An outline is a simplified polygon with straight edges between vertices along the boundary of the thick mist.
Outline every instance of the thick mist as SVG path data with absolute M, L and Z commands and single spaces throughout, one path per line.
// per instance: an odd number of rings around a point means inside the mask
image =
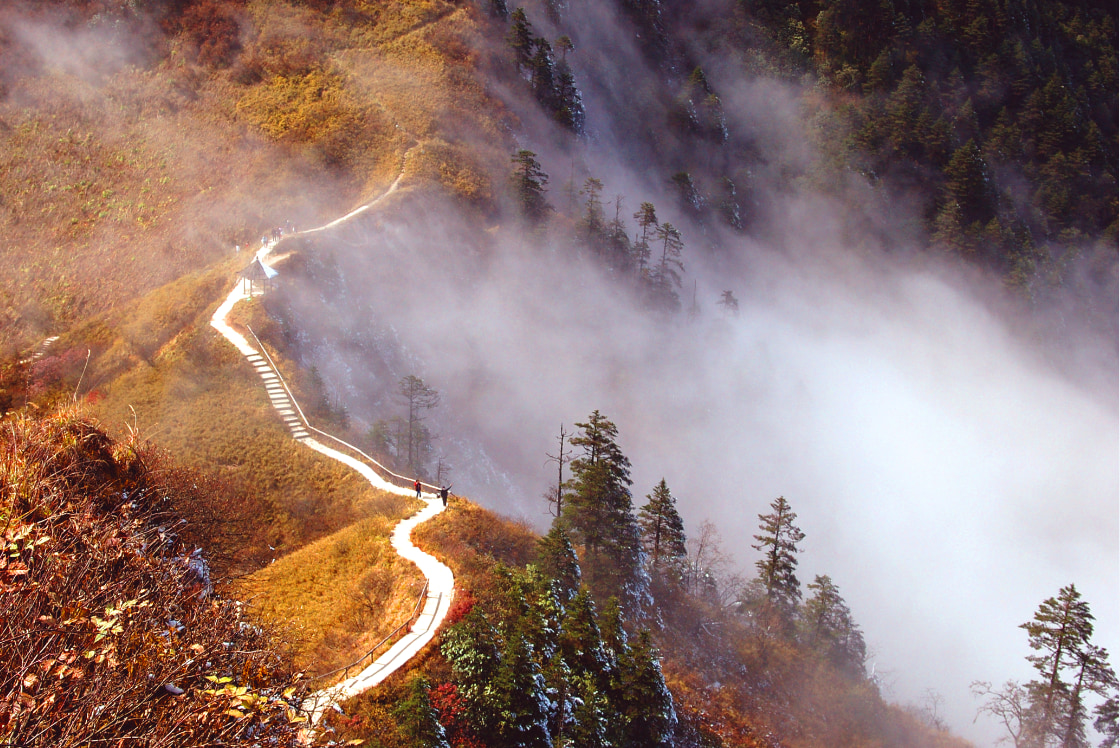
M 415 373 L 444 395 L 429 421 L 458 493 L 544 528 L 549 520 L 542 495 L 556 478 L 545 453 L 555 453 L 557 432 L 598 409 L 618 425 L 621 446 L 633 463 L 635 506 L 664 476 L 691 531 L 710 518 L 743 571 L 752 574 L 758 516 L 778 494 L 789 499 L 806 534 L 799 570 L 803 585 L 819 573 L 832 575 L 866 634 L 874 672 L 889 699 L 922 706 L 931 690 L 944 699 L 938 715 L 957 733 L 990 744 L 1001 732 L 989 722 L 975 724 L 971 680 L 1030 679 L 1026 635 L 1017 627 L 1064 584 L 1076 583 L 1097 617 L 1097 643 L 1120 652 L 1118 434 L 1115 338 L 1084 331 L 1073 316 L 1051 326 L 1044 311 L 1012 299 L 996 280 L 922 254 L 915 239 L 920 225 L 906 198 L 823 164 L 811 94 L 763 76 L 745 74 L 739 61 L 716 50 L 693 50 L 721 97 L 731 137 L 728 146 L 692 145 L 656 121 L 658 91 L 670 72 L 645 68 L 632 32 L 603 4 L 574 3 L 565 23 L 553 28 L 541 13 L 529 14 L 539 33 L 573 35 L 572 64 L 587 107 L 587 136 L 579 142 L 558 133 L 515 88 L 494 84 L 521 118 L 515 146 L 533 149 L 552 178 L 550 201 L 567 210 L 566 182 L 602 178 L 608 219 L 614 195 L 624 195 L 624 219 L 645 199 L 684 231 L 686 276 L 680 292 L 685 309 L 698 300 L 698 317 L 654 315 L 567 239 L 560 217 L 547 234 L 520 234 L 514 219 L 484 227 L 431 197 L 405 197 L 372 219 L 348 227 L 318 249 L 315 282 L 286 291 L 301 348 L 358 426 L 401 413 L 391 394 L 399 377 Z M 665 176 L 687 168 L 704 187 L 728 172 L 744 175 L 744 206 L 755 218 L 745 234 L 726 231 L 714 220 L 692 221 Z M 725 313 L 714 303 L 725 289 L 739 298 L 739 314 Z M 754 154 L 741 166 L 726 163 L 730 152 Z
M 430 212 L 430 206 L 414 217 L 384 218 L 361 252 L 344 260 L 349 283 L 327 311 L 318 292 L 293 306 L 301 331 L 328 344 L 312 359 L 358 421 L 397 414 L 389 393 L 398 376 L 416 372 L 444 395 L 443 404 L 429 415 L 457 492 L 543 528 L 549 520 L 542 495 L 556 476 L 544 455 L 555 452 L 557 431 L 599 409 L 619 426 L 621 447 L 633 462 L 635 505 L 665 476 L 692 531 L 706 518 L 717 523 L 728 551 L 752 574 L 756 553 L 749 547 L 761 513 L 778 494 L 789 499 L 806 534 L 799 572 L 803 583 L 826 572 L 837 582 L 868 637 L 872 665 L 891 699 L 920 703 L 931 688 L 945 698 L 943 719 L 966 736 L 992 737 L 991 729 L 970 725 L 976 705 L 967 692 L 971 680 L 1028 679 L 1026 636 L 1017 627 L 1064 584 L 1077 583 L 1098 619 L 1097 642 L 1118 651 L 1118 423 L 1114 393 L 1096 393 L 1070 380 L 985 303 L 969 287 L 937 269 L 889 260 L 814 265 L 765 251 L 739 276 L 722 269 L 717 283 L 698 271 L 699 319 L 657 317 L 631 303 L 627 294 L 590 263 L 508 244 L 468 251 L 471 229 Z M 738 315 L 723 314 L 712 302 L 724 288 L 734 288 L 741 305 Z M 339 317 L 340 309 L 359 309 L 355 318 Z
M 543 528 L 549 520 L 542 495 L 556 477 L 545 453 L 555 453 L 557 431 L 599 409 L 619 426 L 621 446 L 633 462 L 635 505 L 665 476 L 690 530 L 713 519 L 742 569 L 753 573 L 756 518 L 778 494 L 790 500 L 806 533 L 799 572 L 803 583 L 827 572 L 837 583 L 867 635 L 871 666 L 890 699 L 923 705 L 931 689 L 945 699 L 939 715 L 958 733 L 988 743 L 1000 735 L 997 725 L 972 722 L 977 704 L 968 693 L 971 680 L 1030 679 L 1025 634 L 1017 627 L 1064 584 L 1076 583 L 1097 616 L 1097 642 L 1120 652 L 1118 594 L 1118 428 L 1114 340 L 1080 336 L 1076 322 L 1064 322 L 1064 345 L 1050 347 L 1018 319 L 1026 308 L 1002 302 L 997 283 L 910 258 L 913 220 L 904 195 L 875 196 L 855 178 L 825 199 L 812 186 L 816 156 L 800 95 L 766 78 L 721 83 L 730 128 L 750 132 L 755 201 L 767 217 L 751 239 L 688 223 L 664 185 L 663 168 L 695 168 L 703 159 L 665 133 L 658 142 L 662 163 L 649 162 L 642 143 L 625 142 L 633 123 L 618 112 L 627 102 L 599 49 L 625 62 L 631 91 L 653 88 L 650 77 L 635 76 L 638 56 L 606 12 L 573 30 L 578 50 L 596 71 L 583 71 L 590 137 L 575 149 L 559 142 L 529 104 L 522 107 L 522 145 L 538 152 L 553 181 L 550 200 L 565 208 L 562 181 L 593 175 L 605 181 L 604 198 L 625 194 L 624 218 L 648 198 L 685 231 L 687 276 L 681 292 L 687 308 L 694 289 L 702 313 L 694 320 L 653 315 L 632 302 L 626 287 L 568 245 L 518 236 L 510 224 L 482 233 L 430 200 L 403 201 L 376 224 L 352 228 L 329 248 L 343 278 L 326 309 L 322 286 L 292 302 L 308 355 L 359 424 L 397 413 L 391 394 L 396 378 L 414 372 L 443 393 L 443 404 L 429 415 L 457 492 Z M 732 290 L 741 303 L 738 315 L 723 314 L 714 303 L 722 290 Z

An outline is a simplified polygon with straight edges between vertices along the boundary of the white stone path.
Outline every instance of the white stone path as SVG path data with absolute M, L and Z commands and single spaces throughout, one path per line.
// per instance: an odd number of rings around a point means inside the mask
M 444 507 L 437 495 L 424 498 L 424 508 L 397 524 L 391 536 L 391 546 L 403 557 L 415 564 L 428 581 L 423 608 L 407 633 L 371 664 L 356 675 L 311 695 L 304 705 L 316 724 L 328 708 L 337 708 L 340 703 L 377 685 L 416 655 L 432 640 L 450 607 L 454 591 L 454 578 L 449 568 L 413 545 L 410 538 L 412 529 L 442 511 Z M 211 325 L 240 352 L 260 375 L 272 404 L 295 439 L 305 446 L 349 466 L 361 474 L 374 488 L 399 495 L 414 495 L 413 489 L 402 487 L 386 479 L 368 463 L 325 445 L 312 436 L 313 427 L 308 424 L 286 385 L 266 355 L 256 349 L 243 335 L 228 324 L 226 319 L 235 304 L 250 297 L 240 280 L 213 315 Z M 336 226 L 374 206 L 397 188 L 400 182 L 399 177 L 382 196 L 339 219 L 323 226 L 292 235 L 306 235 Z M 277 241 L 268 241 L 258 251 L 257 256 L 263 263 L 276 245 Z M 378 464 L 378 467 L 387 474 L 394 475 Z

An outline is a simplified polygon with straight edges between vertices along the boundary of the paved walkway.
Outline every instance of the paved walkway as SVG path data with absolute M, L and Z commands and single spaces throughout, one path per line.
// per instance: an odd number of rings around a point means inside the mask
M 444 507 L 437 495 L 425 496 L 422 510 L 398 523 L 391 536 L 392 547 L 403 557 L 414 563 L 428 580 L 426 598 L 419 616 L 407 633 L 388 650 L 356 675 L 311 695 L 304 705 L 316 724 L 327 708 L 336 708 L 344 701 L 377 685 L 405 664 L 431 641 L 450 608 L 454 592 L 454 578 L 449 568 L 412 544 L 410 537 L 414 527 L 441 512 Z M 384 476 L 394 477 L 392 473 L 372 460 L 364 461 L 326 445 L 312 435 L 317 434 L 332 438 L 312 427 L 307 421 L 283 379 L 265 352 L 258 349 L 225 321 L 235 304 L 251 296 L 240 279 L 213 316 L 210 324 L 239 351 L 260 375 L 273 406 L 295 439 L 305 446 L 349 466 L 361 474 L 374 488 L 399 495 L 414 495 L 413 489 L 404 487 Z M 311 234 L 340 224 L 371 208 L 396 189 L 400 181 L 400 176 L 381 197 L 322 227 L 300 232 L 292 236 Z M 276 246 L 277 241 L 268 241 L 258 250 L 257 257 L 263 262 Z

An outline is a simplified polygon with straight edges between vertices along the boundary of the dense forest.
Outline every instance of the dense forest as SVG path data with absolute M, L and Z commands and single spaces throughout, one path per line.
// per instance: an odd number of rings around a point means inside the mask
M 868 178 L 887 181 L 891 189 L 916 190 L 923 194 L 924 214 L 935 240 L 996 268 L 1015 283 L 1028 283 L 1040 273 L 1060 272 L 1068 253 L 1097 241 L 1115 247 L 1117 235 L 1117 46 L 1115 8 L 1107 4 L 1034 1 L 881 2 L 871 6 L 842 1 L 787 3 L 761 0 L 747 5 L 782 43 L 813 66 L 847 102 L 842 105 L 851 125 L 852 159 Z
M 1117 222 L 1117 55 L 1115 9 L 1104 4 L 1009 0 L 933 3 L 884 0 L 871 6 L 854 2 L 790 2 L 751 0 L 722 6 L 723 22 L 710 25 L 694 2 L 664 7 L 658 0 L 632 0 L 618 5 L 634 26 L 651 64 L 660 67 L 671 84 L 661 91 L 641 90 L 624 99 L 624 148 L 635 151 L 635 160 L 660 163 L 665 181 L 679 194 L 682 212 L 702 225 L 713 222 L 751 233 L 765 208 L 764 186 L 756 183 L 751 167 L 774 157 L 758 151 L 750 132 L 739 129 L 724 114 L 719 87 L 736 85 L 733 73 L 714 80 L 700 65 L 697 49 L 722 50 L 743 60 L 738 75 L 749 75 L 748 66 L 791 81 L 816 80 L 828 115 L 819 145 L 841 170 L 856 172 L 885 193 L 915 200 L 927 243 L 994 270 L 1029 297 L 1044 296 L 1064 284 L 1083 284 L 1115 297 Z M 522 8 L 511 19 L 509 42 L 518 68 L 526 67 L 533 92 L 558 122 L 578 133 L 583 125 L 566 112 L 584 109 L 577 87 L 598 85 L 592 70 L 584 81 L 571 78 L 571 65 L 564 63 L 565 87 L 542 94 L 540 67 L 553 68 L 548 41 L 535 36 Z M 663 154 L 665 136 L 649 135 L 657 127 L 672 133 L 677 146 Z M 528 213 L 539 218 L 542 202 L 524 202 Z M 523 200 L 526 169 L 523 163 L 519 185 Z

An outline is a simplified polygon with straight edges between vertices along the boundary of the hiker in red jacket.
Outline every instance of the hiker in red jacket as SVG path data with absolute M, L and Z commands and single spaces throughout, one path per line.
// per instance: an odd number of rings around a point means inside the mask
M 421 499 L 421 484 L 419 480 L 420 479 L 416 479 L 414 483 L 414 487 L 416 491 L 416 495 L 417 499 Z

